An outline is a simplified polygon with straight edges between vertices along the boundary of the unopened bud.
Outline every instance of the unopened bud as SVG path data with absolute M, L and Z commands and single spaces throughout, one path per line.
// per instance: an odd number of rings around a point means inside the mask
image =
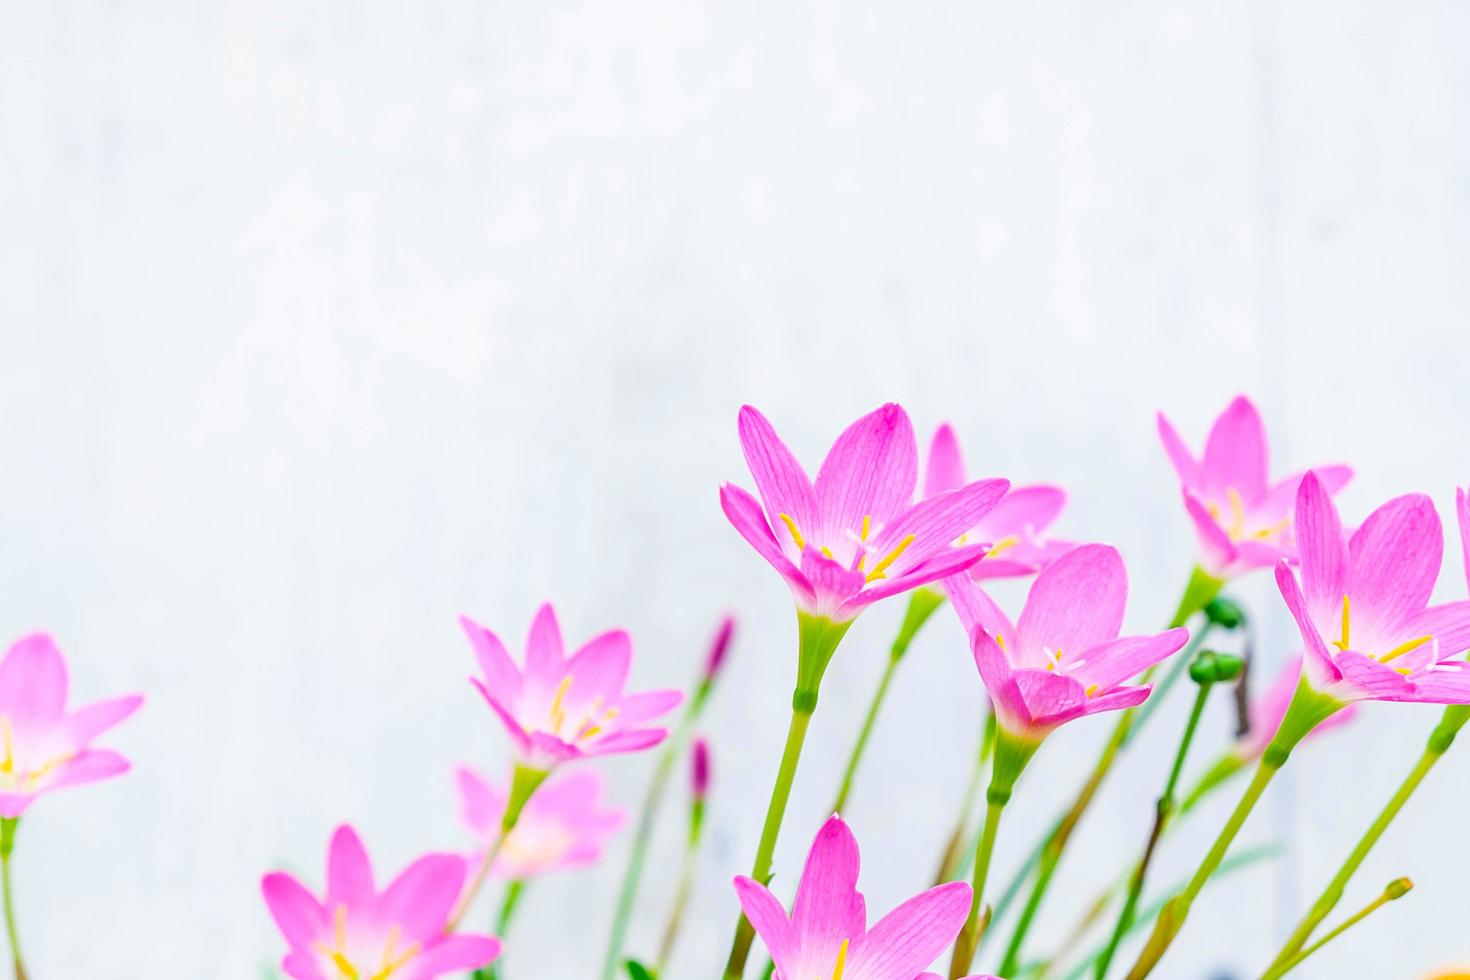
M 712 682 L 722 667 L 725 660 L 733 637 L 735 626 L 734 616 L 727 614 L 722 620 L 713 638 L 706 661 L 704 679 L 706 683 Z
M 1385 894 L 1390 901 L 1401 898 L 1414 888 L 1413 882 L 1407 877 L 1402 877 L 1389 883 L 1385 890 Z
M 691 764 L 691 772 L 692 790 L 694 797 L 698 800 L 704 800 L 708 793 L 711 776 L 711 766 L 709 744 L 707 740 L 701 737 L 695 740 L 692 747 Z
M 1240 676 L 1244 667 L 1244 660 L 1236 655 L 1220 653 L 1209 650 L 1203 650 L 1190 665 L 1189 672 L 1191 679 L 1197 684 L 1209 684 L 1233 681 Z
M 1222 596 L 1217 596 L 1206 605 L 1204 611 L 1209 620 L 1216 625 L 1228 630 L 1233 630 L 1239 627 L 1245 620 L 1245 614 L 1242 608 L 1233 601 Z

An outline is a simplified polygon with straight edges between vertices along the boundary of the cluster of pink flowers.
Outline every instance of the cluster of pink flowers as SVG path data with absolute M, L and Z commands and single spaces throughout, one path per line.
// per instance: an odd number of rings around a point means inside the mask
M 1256 800 L 1302 738 L 1343 722 L 1362 700 L 1470 705 L 1470 599 L 1431 605 L 1444 547 L 1443 527 L 1430 497 L 1414 493 L 1390 500 L 1347 529 L 1332 498 L 1353 475 L 1346 465 L 1321 466 L 1271 480 L 1262 418 L 1244 396 L 1219 415 L 1198 458 L 1162 414 L 1157 428 L 1198 541 L 1196 565 L 1173 625 L 1159 632 L 1123 633 L 1129 577 L 1117 548 L 1051 536 L 1068 497 L 1060 487 L 967 477 L 955 431 L 941 424 L 932 438 L 922 481 L 914 427 L 901 407 L 887 404 L 855 421 L 837 438 L 812 479 L 759 410 L 739 411 L 738 436 L 756 493 L 725 483 L 719 501 L 732 526 L 786 583 L 799 616 L 792 721 L 751 874 L 734 878 L 732 902 L 743 912 L 724 969 L 725 980 L 741 980 L 756 938 L 770 957 L 774 980 L 940 980 L 930 969 L 948 949 L 951 980 L 968 977 L 991 916 L 986 883 L 1001 816 L 1033 754 L 1062 724 L 1121 711 L 1108 749 L 1065 819 L 1050 834 L 1046 862 L 998 972 L 1014 978 L 1022 941 L 1071 829 L 1142 717 L 1133 711 L 1162 689 L 1154 670 L 1187 647 L 1200 693 L 1116 931 L 1095 966 L 1100 980 L 1129 929 L 1155 843 L 1179 808 L 1172 795 L 1210 685 L 1237 675 L 1217 666 L 1230 656 L 1200 650 L 1205 632 L 1239 625 L 1222 607 L 1221 590 L 1252 570 L 1270 568 L 1300 635 L 1300 649 L 1280 651 L 1281 671 L 1242 712 L 1242 731 L 1198 784 L 1183 808 L 1239 770 L 1258 767 L 1240 806 L 1187 888 L 1170 900 L 1128 977 L 1142 980 L 1162 958 Z M 603 972 L 653 979 L 664 968 L 687 901 L 711 783 L 710 741 L 692 733 L 731 645 L 733 619 L 722 622 L 691 690 L 627 691 L 633 643 L 624 630 L 607 630 L 570 651 L 548 603 L 535 614 L 520 659 L 492 631 L 466 616 L 460 620 L 479 672 L 470 681 L 504 732 L 506 768 L 499 778 L 462 765 L 455 773 L 466 837 L 457 847 L 420 856 L 380 889 L 359 833 L 345 823 L 331 836 L 320 892 L 282 871 L 264 875 L 260 889 L 285 945 L 279 969 L 295 980 L 423 980 L 470 971 L 492 977 L 519 890 L 533 878 L 595 865 L 629 820 L 612 804 L 596 758 L 663 747 L 662 761 L 637 822 Z M 941 880 L 869 925 L 854 833 L 839 813 L 820 824 L 788 906 L 771 887 L 776 843 L 824 676 L 851 626 L 869 604 L 909 592 L 904 631 L 851 757 L 839 799 L 845 801 L 893 669 L 926 617 L 947 604 L 961 622 L 994 724 L 978 762 L 991 774 L 983 821 L 961 812 L 955 839 L 976 838 L 973 883 L 943 880 L 956 868 L 947 855 Z M 121 774 L 129 763 L 92 741 L 138 709 L 141 697 L 122 697 L 67 711 L 67 669 L 51 638 L 37 633 L 14 644 L 0 663 L 0 851 L 7 877 L 16 823 L 41 794 Z M 688 747 L 690 822 L 683 877 L 657 962 L 622 961 L 626 927 L 668 767 Z M 489 880 L 507 889 L 497 934 L 460 928 Z M 1312 952 L 1302 944 L 1332 904 L 1325 901 L 1266 975 L 1278 977 Z M 1034 577 L 1023 604 L 1010 612 L 989 591 L 994 580 Z M 1470 583 L 1470 498 L 1457 489 L 1456 514 Z M 1441 755 L 1470 712 L 1451 709 L 1430 748 Z M 13 917 L 7 916 L 17 976 L 25 977 Z M 674 735 L 662 720 L 683 704 Z

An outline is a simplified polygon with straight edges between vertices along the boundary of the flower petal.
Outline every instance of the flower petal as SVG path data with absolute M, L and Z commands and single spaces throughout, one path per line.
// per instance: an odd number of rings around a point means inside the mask
M 927 498 L 958 488 L 966 482 L 962 454 L 954 430 L 947 422 L 937 427 L 930 445 L 922 497 Z
M 984 554 L 987 546 L 977 544 L 948 549 L 898 576 L 878 580 L 841 606 L 835 618 L 839 621 L 850 619 L 868 605 L 883 598 L 905 592 L 920 586 L 951 577 L 972 567 L 980 561 Z
M 998 722 L 1003 729 L 1017 734 L 1026 734 L 1030 728 L 1033 720 L 1006 654 L 983 628 L 975 628 L 971 634 L 972 653 L 983 683 L 991 700 Z
M 1127 594 L 1127 580 L 1121 556 L 1112 546 L 1092 544 L 1073 549 L 1040 573 L 1032 586 L 1017 625 L 1020 646 L 1028 650 L 1033 647 L 1078 652 L 1116 637 L 1122 622 Z
M 442 933 L 452 908 L 466 881 L 466 860 L 456 855 L 439 853 L 427 855 L 414 862 L 389 884 L 378 903 L 379 913 L 385 922 L 401 926 L 405 941 L 424 941 Z
M 404 980 L 428 980 L 447 974 L 476 969 L 488 965 L 501 955 L 503 944 L 499 939 L 490 936 L 467 934 L 457 934 L 447 936 L 427 948 L 406 965 L 407 974 Z
M 1239 556 L 1238 547 L 1200 499 L 1186 488 L 1182 493 L 1187 513 L 1196 527 L 1197 535 L 1207 569 L 1213 573 L 1222 574 L 1228 571 Z
M 493 694 L 479 678 L 471 677 L 470 681 L 501 721 L 508 733 L 523 753 L 529 751 L 529 734 L 517 719 L 510 709 Z
M 778 515 L 784 513 L 793 519 L 802 534 L 811 534 L 816 528 L 816 498 L 810 479 L 768 420 L 756 409 L 748 405 L 741 408 L 738 424 L 740 440 L 746 461 L 768 515 L 773 522 L 779 521 Z M 781 533 L 789 535 L 782 522 Z
M 1036 484 L 1012 488 L 981 521 L 979 533 L 994 543 L 1008 536 L 1029 537 L 1044 530 L 1054 522 L 1065 505 L 1067 493 L 1059 486 Z
M 281 968 L 284 973 L 293 980 L 328 980 L 317 965 L 315 954 L 297 951 L 286 955 L 281 962 Z
M 1278 587 L 1289 610 L 1296 621 L 1305 645 L 1305 675 L 1313 688 L 1321 692 L 1339 680 L 1342 676 L 1334 660 L 1308 610 L 1306 600 L 1288 562 L 1283 558 L 1277 565 L 1275 574 Z
M 1404 631 L 1410 638 L 1426 635 L 1433 636 L 1437 642 L 1441 655 L 1446 658 L 1463 653 L 1470 648 L 1470 600 L 1461 600 L 1428 607 L 1412 618 Z
M 811 847 L 801 875 L 792 909 L 791 922 L 806 957 L 815 956 L 819 962 L 834 960 L 839 947 L 843 941 L 862 934 L 866 927 L 865 901 L 856 888 L 860 863 L 858 844 L 850 830 L 839 816 L 833 815 L 820 829 Z
M 1349 543 L 1348 593 L 1351 597 L 1351 618 L 1386 630 L 1400 626 L 1427 606 L 1442 562 L 1443 538 L 1441 523 L 1430 498 L 1422 494 L 1409 494 L 1390 501 L 1376 509 L 1353 534 Z
M 1004 612 L 982 588 L 964 576 L 954 576 L 943 580 L 943 588 L 969 637 L 978 626 L 991 636 L 998 636 L 1009 648 L 1015 645 L 1015 628 Z
M 1187 488 L 1197 487 L 1201 485 L 1200 467 L 1173 425 L 1161 411 L 1157 416 L 1157 427 L 1160 439 L 1182 485 Z
M 1268 525 L 1290 516 L 1295 503 L 1301 481 L 1308 471 L 1299 471 L 1279 480 L 1269 488 L 1263 501 L 1252 510 L 1252 517 L 1256 523 Z M 1329 495 L 1336 495 L 1350 480 L 1354 472 L 1350 466 L 1338 464 L 1313 467 L 1319 481 Z
M 1216 420 L 1207 440 L 1201 466 L 1202 486 L 1208 496 L 1223 500 L 1229 488 L 1234 488 L 1248 505 L 1258 501 L 1265 495 L 1267 466 L 1267 447 L 1264 427 L 1257 409 L 1249 399 L 1243 395 L 1237 397 Z
M 853 980 L 878 980 L 912 976 L 932 963 L 955 938 L 963 927 L 972 901 L 971 887 L 961 882 L 950 882 L 932 888 L 904 902 L 877 922 L 870 931 L 854 942 L 849 952 L 848 971 L 843 977 Z
M 737 876 L 734 880 L 734 887 L 740 904 L 747 919 L 766 947 L 781 976 L 789 975 L 800 954 L 800 943 L 796 931 L 781 905 L 766 887 L 745 876 Z
M 774 537 L 758 502 L 748 492 L 737 486 L 727 483 L 720 488 L 720 502 L 726 517 L 746 541 L 779 572 L 801 601 L 815 602 L 815 594 L 811 584 L 781 548 Z
M 629 726 L 641 723 L 658 717 L 677 707 L 685 699 L 682 691 L 669 689 L 638 693 L 622 698 L 618 703 L 617 723 L 621 726 Z
M 911 540 L 890 566 L 889 574 L 895 577 L 924 562 L 940 550 L 945 549 L 985 518 L 1007 493 L 1009 482 L 1003 479 L 986 479 L 969 484 L 959 489 L 928 498 L 899 516 L 882 529 L 873 542 L 872 551 L 877 556 L 886 556 L 912 535 Z
M 460 803 L 461 816 L 468 827 L 478 835 L 485 836 L 496 831 L 506 803 L 506 798 L 501 792 L 468 767 L 462 766 L 456 770 L 456 781 Z
M 271 873 L 262 878 L 262 891 L 267 907 L 286 941 L 294 949 L 307 949 L 327 933 L 328 918 L 322 904 L 296 879 L 284 873 Z
M 43 633 L 35 633 L 21 639 L 10 647 L 0 665 L 0 713 L 8 716 L 17 727 L 48 723 L 60 717 L 64 709 L 68 683 L 65 662 L 51 637 Z
M 604 737 L 582 744 L 583 751 L 589 755 L 605 755 L 638 751 L 659 744 L 668 736 L 668 730 L 664 728 L 650 728 L 615 732 Z
M 1135 677 L 1148 668 L 1177 652 L 1189 640 L 1189 630 L 1182 628 L 1176 628 L 1154 635 L 1125 637 L 1105 642 L 1080 654 L 1086 663 L 1074 673 L 1085 686 L 1095 685 L 1104 691 Z
M 1325 487 L 1314 472 L 1309 471 L 1302 479 L 1298 489 L 1294 521 L 1302 575 L 1302 594 L 1305 600 L 1305 609 L 1312 615 L 1327 621 L 1340 611 L 1343 596 L 1347 588 L 1348 566 L 1348 549 L 1338 512 Z
M 540 607 L 532 623 L 527 639 L 525 681 L 528 687 L 546 686 L 554 690 L 565 673 L 565 648 L 553 606 L 548 601 Z
M 1060 672 L 1032 669 L 1015 671 L 1015 681 L 1034 724 L 1039 727 L 1050 728 L 1082 715 L 1088 702 L 1083 685 L 1074 678 Z
M 816 536 L 823 541 L 859 527 L 865 515 L 881 525 L 912 503 L 917 475 L 917 450 L 911 422 L 901 406 L 889 403 L 855 421 L 838 438 L 825 458 L 815 482 L 815 491 L 821 528 Z
M 64 735 L 73 746 L 82 746 L 96 736 L 120 723 L 135 712 L 142 705 L 144 698 L 140 695 L 132 695 L 97 702 L 79 709 L 67 715 L 63 724 Z
M 335 831 L 329 845 L 325 907 L 334 908 L 339 904 L 351 907 L 371 905 L 375 898 L 375 890 L 371 863 L 360 838 L 352 826 L 343 824 Z
M 67 761 L 59 765 L 40 781 L 37 787 L 39 791 L 49 792 L 61 788 L 91 783 L 126 773 L 131 767 L 127 759 L 114 751 L 102 749 L 86 749 L 73 756 Z
M 486 687 L 508 703 L 516 703 L 520 696 L 522 685 L 521 673 L 514 660 L 496 634 L 482 626 L 467 616 L 461 615 L 459 619 L 462 629 L 469 641 L 484 676 Z
M 1467 584 L 1470 587 L 1470 497 L 1464 489 L 1456 487 L 1456 511 L 1462 549 L 1462 556 Z
M 599 635 L 582 647 L 567 664 L 565 671 L 573 677 L 573 687 L 569 693 L 569 700 L 575 702 L 586 701 L 599 695 L 609 702 L 620 694 L 626 682 L 632 655 L 631 637 L 623 630 L 612 630 Z

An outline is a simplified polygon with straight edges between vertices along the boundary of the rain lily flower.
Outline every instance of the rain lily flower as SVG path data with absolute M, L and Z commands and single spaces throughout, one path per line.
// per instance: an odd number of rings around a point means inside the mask
M 1188 638 L 1188 631 L 1179 627 L 1155 635 L 1119 637 L 1127 595 L 1126 571 L 1117 550 L 1109 546 L 1093 544 L 1076 547 L 1044 569 L 1034 581 L 1019 619 L 1014 625 L 982 589 L 960 575 L 945 581 L 946 590 L 970 638 L 975 661 L 991 699 L 1000 731 L 1033 747 L 1060 724 L 1086 715 L 1135 706 L 1148 697 L 1149 685 L 1130 686 L 1125 682 L 1181 648 Z
M 1181 483 L 1186 508 L 1196 527 L 1201 551 L 1201 568 L 1221 582 L 1252 569 L 1272 566 L 1282 558 L 1295 558 L 1296 551 L 1292 529 L 1292 507 L 1303 473 L 1295 473 L 1272 483 L 1267 480 L 1268 448 L 1263 423 L 1254 403 L 1239 395 L 1215 421 L 1200 459 L 1195 459 L 1170 421 L 1160 412 L 1157 430 Z M 1330 494 L 1339 491 L 1353 475 L 1350 467 L 1343 465 L 1317 467 L 1318 478 Z
M 889 403 L 851 424 L 838 438 L 827 455 L 813 483 L 763 415 L 748 405 L 740 411 L 738 434 L 761 501 L 731 483 L 721 487 L 721 503 L 727 517 L 746 541 L 785 578 L 802 613 L 838 624 L 850 623 L 871 602 L 965 570 L 986 555 L 987 542 L 951 547 L 958 538 L 979 523 L 1003 497 L 1010 484 L 1002 479 L 981 480 L 912 504 L 917 478 L 917 450 L 911 422 L 901 407 Z
M 125 773 L 130 767 L 127 760 L 114 751 L 90 747 L 92 739 L 126 719 L 142 705 L 143 697 L 134 695 L 97 702 L 70 712 L 66 710 L 68 675 L 65 660 L 50 636 L 37 632 L 14 643 L 0 662 L 0 786 L 0 818 L 18 818 L 38 796 L 63 788 L 93 782 Z
M 446 920 L 466 878 L 465 860 L 453 854 L 431 854 L 417 860 L 380 892 L 376 890 L 369 859 L 356 832 L 346 824 L 335 831 L 329 847 L 325 896 L 319 899 L 293 877 L 279 872 L 266 875 L 261 883 L 265 901 L 290 949 L 280 967 L 293 980 L 425 980 L 486 966 L 500 954 L 501 942 L 492 936 L 448 934 Z
M 625 814 L 616 808 L 602 809 L 600 801 L 605 791 L 605 777 L 596 771 L 580 771 L 547 781 L 526 803 L 516 824 L 507 835 L 491 865 L 490 876 L 511 881 L 534 877 L 553 871 L 578 869 L 594 863 L 600 858 L 604 844 L 624 824 Z M 482 844 L 476 859 L 497 843 L 508 798 L 507 791 L 495 787 L 467 767 L 457 771 L 462 818 Z
M 859 847 L 852 833 L 839 816 L 833 816 L 821 827 L 807 857 L 790 914 L 763 884 L 742 876 L 735 878 L 735 890 L 747 917 L 766 946 L 775 965 L 775 980 L 908 980 L 918 977 L 958 934 L 970 907 L 971 889 L 961 881 L 940 885 L 906 901 L 869 928 L 864 898 L 856 888 L 859 871 Z
M 497 635 L 466 617 L 460 619 L 484 675 L 471 680 L 508 730 L 517 750 L 522 768 L 542 773 L 573 758 L 637 751 L 655 745 L 667 736 L 666 728 L 641 726 L 677 706 L 684 696 L 679 691 L 665 690 L 635 694 L 623 694 L 631 657 L 631 640 L 621 629 L 602 633 L 567 658 L 554 611 L 550 603 L 541 606 L 530 629 L 524 669 L 517 667 Z
M 1058 517 L 1066 501 L 1066 491 L 1055 485 L 1036 484 L 1011 488 L 997 505 L 966 532 L 965 539 L 990 543 L 985 559 L 969 567 L 969 575 L 976 580 L 1032 575 L 1073 547 L 1075 543 L 1046 538 L 1043 533 Z M 964 466 L 957 438 L 948 423 L 938 426 L 931 443 L 923 492 L 925 499 L 962 487 L 966 483 Z
M 1284 559 L 1277 565 L 1276 581 L 1306 644 L 1302 682 L 1319 698 L 1306 730 L 1349 702 L 1369 700 L 1470 704 L 1470 672 L 1463 661 L 1452 658 L 1470 648 L 1470 600 L 1428 605 L 1440 566 L 1443 548 L 1442 526 L 1431 500 L 1423 494 L 1402 495 L 1377 508 L 1349 538 L 1324 483 L 1312 472 L 1301 481 L 1296 504 L 1301 581 Z

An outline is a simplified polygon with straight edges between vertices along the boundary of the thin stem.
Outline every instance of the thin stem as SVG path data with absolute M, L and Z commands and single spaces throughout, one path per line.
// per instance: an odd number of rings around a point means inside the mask
M 762 883 L 769 882 L 772 861 L 777 840 L 799 761 L 812 711 L 794 705 L 787 737 L 750 878 Z M 726 980 L 741 980 L 754 934 L 753 926 L 741 914 L 724 973 Z
M 983 898 L 990 861 L 994 849 L 1000 821 L 1005 805 L 1005 800 L 992 799 L 987 806 L 984 828 L 977 848 L 973 879 L 972 906 L 964 926 L 956 942 L 951 963 L 950 977 L 955 980 L 968 974 L 977 947 L 985 926 L 982 920 Z
M 19 821 L 19 817 L 0 820 L 0 881 L 3 881 L 3 897 L 6 928 L 10 945 L 15 976 L 15 980 L 27 980 L 27 974 L 24 967 L 16 921 L 11 872 L 11 857 L 14 847 L 15 836 Z
M 1381 907 L 1404 896 L 1412 887 L 1412 882 L 1405 878 L 1394 881 L 1376 898 L 1309 947 L 1295 954 L 1283 964 L 1269 968 L 1260 980 L 1277 980 L 1297 967 L 1302 962 Z
M 847 801 L 851 792 L 854 778 L 875 724 L 880 708 L 886 696 L 899 662 L 898 658 L 890 657 L 885 668 L 878 686 L 870 703 L 857 739 L 850 754 L 838 793 L 829 811 L 840 814 L 845 811 Z
M 1098 960 L 1095 972 L 1095 980 L 1104 980 L 1120 942 L 1132 924 L 1155 850 L 1176 806 L 1175 796 L 1180 775 L 1201 718 L 1212 684 L 1202 683 L 1199 688 L 1171 767 L 1164 791 L 1157 800 L 1155 818 L 1141 858 L 1130 879 L 1127 895 L 1110 940 Z
M 679 876 L 674 900 L 661 939 L 658 953 L 655 963 L 654 975 L 663 975 L 674 946 L 692 890 L 697 841 L 691 839 L 690 846 L 686 848 Z
M 711 682 L 707 677 L 696 689 L 672 736 L 664 744 L 646 794 L 632 840 L 628 861 L 621 883 L 601 972 L 601 980 L 613 980 L 621 959 L 641 877 L 658 812 L 676 761 L 680 757 L 711 690 Z
M 508 883 L 494 926 L 494 935 L 504 941 L 507 937 L 510 924 L 525 889 L 525 879 L 515 879 Z M 502 976 L 503 957 L 491 964 L 476 971 L 472 976 L 474 980 L 499 980 Z
M 960 866 L 966 856 L 964 846 L 971 822 L 971 816 L 979 799 L 985 773 L 989 764 L 996 734 L 996 725 L 993 712 L 987 711 L 984 717 L 979 745 L 963 796 L 959 816 L 948 840 L 940 861 L 934 884 L 938 885 L 955 879 L 963 873 Z
M 495 842 L 486 852 L 471 880 L 461 895 L 445 927 L 445 933 L 454 933 L 488 878 L 492 866 L 516 825 L 527 802 L 548 776 L 548 771 L 532 769 L 518 763 L 514 768 L 505 811 L 502 816 L 500 830 Z
M 1279 769 L 1279 763 L 1272 763 L 1272 754 L 1268 753 L 1259 765 L 1242 798 L 1184 891 L 1169 901 L 1160 912 L 1152 935 L 1128 976 L 1128 980 L 1141 980 L 1149 975 L 1182 927 L 1193 901 L 1220 864 L 1250 813 Z
M 1423 753 L 1414 767 L 1358 842 L 1331 881 L 1292 933 L 1268 969 L 1281 967 L 1302 948 L 1318 925 L 1326 918 L 1341 899 L 1348 883 L 1379 839 L 1420 784 L 1443 754 L 1430 748 Z

